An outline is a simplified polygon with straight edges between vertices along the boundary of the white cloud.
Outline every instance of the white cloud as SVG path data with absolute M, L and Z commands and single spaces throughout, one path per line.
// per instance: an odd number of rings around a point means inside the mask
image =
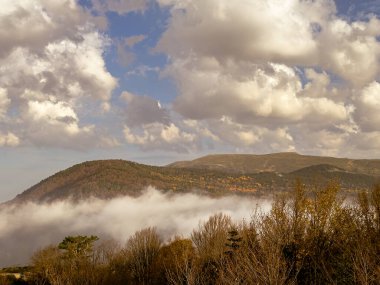
M 89 17 L 84 10 L 78 8 L 77 4 L 72 0 L 34 0 L 30 1 L 26 0 L 15 1 L 1 0 L 0 4 L 2 8 L 0 14 L 0 56 L 10 52 L 15 46 L 27 47 L 35 51 L 37 51 L 48 43 L 66 37 L 75 39 L 78 26 L 85 25 Z
M 157 51 L 167 54 L 170 61 L 163 74 L 175 80 L 179 94 L 173 103 L 173 109 L 185 119 L 195 120 L 216 137 L 215 141 L 246 150 L 263 151 L 297 150 L 309 153 L 330 153 L 341 154 L 346 149 L 355 149 L 349 143 L 357 143 L 356 137 L 361 133 L 372 142 L 379 125 L 379 107 L 376 100 L 377 84 L 379 80 L 380 44 L 378 38 L 380 34 L 380 21 L 374 15 L 368 16 L 361 21 L 349 20 L 338 16 L 334 2 L 329 0 L 303 1 L 254 0 L 242 1 L 212 0 L 174 1 L 160 0 L 159 5 L 169 6 L 172 15 L 167 28 L 156 47 Z
M 77 114 L 71 106 L 64 102 L 60 101 L 55 102 L 49 101 L 28 101 L 28 111 L 24 114 L 25 128 L 23 131 L 25 143 L 55 147 L 81 149 L 87 149 L 90 147 L 114 147 L 120 145 L 120 142 L 115 138 L 107 136 L 97 130 L 93 124 L 89 124 L 81 125 Z
M 294 142 L 292 136 L 287 128 L 275 128 L 275 129 L 257 126 L 236 123 L 228 117 L 224 116 L 219 120 L 209 120 L 207 126 L 211 133 L 218 138 L 217 142 L 223 142 L 236 148 L 235 150 L 249 152 L 253 149 L 259 153 L 266 153 L 280 151 L 294 151 Z
M 172 6 L 177 9 L 181 8 L 185 8 L 191 1 L 192 0 L 156 0 L 160 6 L 166 7 L 167 6 Z
M 318 48 L 312 29 L 312 24 L 325 21 L 335 10 L 333 1 L 326 0 L 314 1 L 303 1 L 293 0 L 284 2 L 276 0 L 267 1 L 265 0 L 245 1 L 210 0 L 204 1 L 198 1 L 171 1 L 167 4 L 175 4 L 170 25 L 159 44 L 158 49 L 173 55 L 178 55 L 192 52 L 206 56 L 212 56 L 221 61 L 230 59 L 254 61 L 272 61 L 284 63 L 294 62 L 311 64 L 316 62 L 316 52 Z
M 19 145 L 20 141 L 18 137 L 14 134 L 10 132 L 6 133 L 8 134 L 3 134 L 0 130 L 0 146 L 5 146 L 14 147 Z
M 221 62 L 232 60 L 239 62 L 247 61 L 257 63 L 274 62 L 294 66 L 318 66 L 333 72 L 354 85 L 362 86 L 372 81 L 379 73 L 378 62 L 380 58 L 380 46 L 377 38 L 380 34 L 380 21 L 373 16 L 366 22 L 349 22 L 336 16 L 335 3 L 331 0 L 303 1 L 295 0 L 287 1 L 269 0 L 230 1 L 224 0 L 211 0 L 203 1 L 165 1 L 161 4 L 173 5 L 171 23 L 157 46 L 157 50 L 167 53 L 174 58 L 184 58 L 192 55 L 198 57 L 211 57 Z
M 330 78 L 326 72 L 319 73 L 314 70 L 309 68 L 305 70 L 305 75 L 308 81 L 305 85 L 304 89 L 302 92 L 305 96 L 312 97 L 324 97 L 328 96 L 332 93 L 336 92 L 336 90 L 329 90 L 329 87 L 331 82 Z
M 356 109 L 354 115 L 360 127 L 364 131 L 370 131 L 368 132 L 376 131 L 380 131 L 380 82 L 373 82 L 365 87 L 356 98 Z
M 127 142 L 131 144 L 138 145 L 141 149 L 146 150 L 163 150 L 179 152 L 184 152 L 195 151 L 199 147 L 198 143 L 198 138 L 195 134 L 187 132 L 183 130 L 179 129 L 179 127 L 173 123 L 167 125 L 160 123 L 152 123 L 150 124 L 145 124 L 138 128 L 131 129 L 126 125 L 124 128 L 124 135 Z
M 126 73 L 127 76 L 140 76 L 144 77 L 150 72 L 158 73 L 160 71 L 160 67 L 156 66 L 153 66 L 141 65 L 131 70 Z
M 350 142 L 352 145 L 354 149 L 354 151 L 359 151 L 365 154 L 369 152 L 373 154 L 371 158 L 377 157 L 376 156 L 380 155 L 379 149 L 380 141 L 380 131 L 368 131 L 370 132 L 365 132 L 358 134 L 356 134 L 350 138 Z
M 10 103 L 10 100 L 7 95 L 7 90 L 3 88 L 0 88 L 0 119 L 4 118 L 5 115 L 7 111 L 7 109 Z
M 82 131 L 87 132 L 91 131 L 91 127 L 86 127 L 85 129 L 81 130 L 78 125 L 78 118 L 74 110 L 62 102 L 53 103 L 49 101 L 40 102 L 36 101 L 28 101 L 28 116 L 33 120 L 35 124 L 41 125 L 46 124 L 56 127 L 64 131 L 66 135 L 75 136 Z
M 301 80 L 293 69 L 284 65 L 272 64 L 258 66 L 254 64 L 232 63 L 226 66 L 211 61 L 190 59 L 192 60 L 176 61 L 167 69 L 166 74 L 175 78 L 180 92 L 174 103 L 174 109 L 184 116 L 193 119 L 216 119 L 226 115 L 239 123 L 253 124 L 252 123 L 260 124 L 260 120 L 267 124 L 271 123 L 284 125 L 301 121 L 308 120 L 312 122 L 317 121 L 321 123 L 331 123 L 343 121 L 348 119 L 348 107 L 342 102 L 321 96 L 315 96 L 315 85 L 308 85 L 303 89 Z
M 83 142 L 86 146 L 99 144 L 104 135 L 99 134 L 91 123 L 82 123 L 91 112 L 103 113 L 110 109 L 111 94 L 117 83 L 116 79 L 107 71 L 103 57 L 104 52 L 109 44 L 109 40 L 98 31 L 91 16 L 74 1 L 38 0 L 26 1 L 22 0 L 3 3 L 0 15 L 0 65 L 0 85 L 2 89 L 0 97 L 0 116 L 6 122 L 3 129 L 10 129 L 19 139 L 20 144 L 31 144 L 79 148 Z M 13 112 L 6 112 L 7 108 Z
M 36 101 L 29 101 L 28 104 L 29 109 L 28 111 L 33 120 L 39 121 L 41 120 L 45 120 L 53 122 L 61 120 L 64 120 L 77 122 L 78 120 L 77 116 L 73 110 L 73 109 L 66 105 L 62 102 L 53 103 L 49 101 L 40 102 Z
M 102 13 L 111 12 L 115 12 L 121 15 L 129 13 L 135 11 L 144 11 L 147 7 L 147 0 L 92 0 L 93 8 L 97 11 Z
M 155 50 L 166 54 L 169 62 L 165 69 L 138 64 L 136 68 L 126 74 L 145 76 L 147 72 L 156 72 L 174 79 L 179 93 L 175 100 L 163 106 L 154 98 L 125 92 L 123 104 L 115 114 L 110 97 L 118 82 L 107 70 L 103 56 L 111 42 L 96 26 L 98 19 L 74 0 L 30 0 L 10 1 L 0 0 L 0 117 L 2 134 L 12 133 L 18 140 L 18 144 L 28 144 L 71 147 L 98 145 L 118 145 L 120 141 L 105 134 L 110 120 L 119 119 L 125 128 L 119 127 L 120 137 L 123 130 L 127 143 L 138 145 L 144 150 L 159 149 L 171 151 L 192 151 L 201 149 L 204 144 L 258 151 L 303 150 L 314 152 L 323 147 L 336 153 L 350 142 L 358 143 L 357 137 L 363 134 L 370 146 L 379 131 L 380 119 L 377 97 L 380 74 L 379 64 L 380 58 L 380 21 L 373 15 L 361 17 L 361 21 L 339 17 L 333 0 L 300 1 L 258 0 L 237 1 L 219 0 L 157 0 L 159 5 L 170 11 L 171 16 Z M 131 12 L 143 12 L 151 5 L 149 1 L 92 0 L 92 13 L 104 19 L 111 11 L 123 15 Z M 138 44 L 146 39 L 146 35 L 135 35 L 115 42 L 120 64 L 129 65 L 136 59 L 133 53 Z M 325 138 L 323 143 L 315 143 L 318 137 Z
M 314 130 L 310 130 L 307 125 L 300 125 L 298 130 L 294 132 L 295 147 L 302 153 L 312 153 L 317 155 L 330 156 L 345 156 L 351 148 L 348 141 L 350 137 L 350 133 L 348 132 L 340 131 L 336 129 L 329 130 L 329 129 Z M 350 153 L 350 157 L 355 154 Z
M 200 148 L 200 141 L 204 133 L 198 133 L 203 131 L 189 121 L 185 122 L 175 116 L 173 117 L 169 110 L 161 106 L 160 102 L 148 96 L 136 95 L 126 91 L 121 94 L 121 98 L 126 104 L 125 113 L 126 123 L 124 127 L 124 136 L 127 143 L 136 145 L 145 150 L 162 150 L 178 152 L 185 152 L 194 151 Z
M 369 22 L 357 22 L 349 23 L 341 19 L 335 19 L 327 23 L 324 28 L 319 37 L 321 47 L 320 52 L 320 62 L 321 66 L 333 72 L 353 85 L 361 87 L 369 83 L 379 76 L 379 70 L 378 63 L 380 59 L 380 44 L 376 37 L 380 35 L 380 21 L 375 18 L 371 18 Z

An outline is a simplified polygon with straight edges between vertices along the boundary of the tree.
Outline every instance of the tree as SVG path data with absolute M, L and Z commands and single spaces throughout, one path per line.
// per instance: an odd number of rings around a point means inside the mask
M 184 239 L 177 237 L 172 241 L 166 245 L 161 248 L 159 254 L 155 268 L 158 275 L 155 279 L 156 279 L 156 284 L 166 284 L 177 285 L 182 284 L 191 285 L 196 284 L 197 275 L 195 263 L 195 250 L 192 243 L 191 239 Z
M 352 255 L 354 270 L 358 283 L 365 284 L 376 284 L 380 282 L 380 263 L 379 259 L 380 253 L 380 184 L 376 184 L 370 193 L 365 192 L 359 193 L 357 202 L 358 206 L 356 213 L 357 232 L 356 239 L 360 241 L 356 247 Z
M 143 284 L 143 285 L 152 283 L 153 267 L 154 264 L 161 246 L 161 241 L 157 233 L 155 228 L 147 228 L 142 230 L 135 233 L 127 242 L 126 251 L 128 259 L 128 262 L 133 281 L 137 284 Z
M 84 257 L 86 258 L 90 256 L 93 250 L 93 243 L 99 239 L 97 236 L 90 235 L 92 236 L 83 236 L 79 235 L 77 236 L 67 236 L 58 246 L 59 250 L 60 249 L 66 250 L 66 254 L 71 258 L 71 257 L 75 258 Z
M 238 231 L 236 228 L 232 228 L 228 233 L 227 243 L 225 244 L 227 248 L 226 252 L 224 253 L 231 257 L 232 257 L 234 252 L 238 250 L 242 241 L 242 236 L 241 238 Z
M 92 284 L 101 284 L 102 275 L 100 273 L 98 264 L 97 264 L 94 252 L 94 242 L 99 238 L 95 236 L 69 236 L 56 246 L 50 246 L 37 252 L 32 258 L 32 264 L 34 267 L 33 279 L 36 284 L 54 284 L 58 285 L 63 284 L 79 285 Z
M 202 278 L 201 283 L 204 284 L 214 284 L 219 275 L 225 259 L 225 244 L 228 237 L 228 232 L 232 226 L 232 222 L 230 217 L 221 213 L 211 216 L 205 224 L 200 224 L 197 230 L 193 231 L 191 238 L 196 248 L 196 252 L 198 256 L 199 268 L 200 272 L 199 273 Z
M 32 257 L 32 263 L 33 271 L 32 278 L 33 282 L 37 285 L 54 284 L 64 284 L 63 276 L 64 269 L 64 265 L 61 260 L 62 254 L 56 246 L 49 246 L 45 248 L 37 251 Z

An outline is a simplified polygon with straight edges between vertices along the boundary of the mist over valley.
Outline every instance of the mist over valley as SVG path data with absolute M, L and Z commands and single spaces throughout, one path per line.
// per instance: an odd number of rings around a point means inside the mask
M 234 195 L 216 198 L 190 193 L 181 194 L 171 193 L 166 193 L 150 187 L 142 191 L 141 195 L 135 197 L 127 196 L 109 199 L 90 198 L 76 202 L 69 200 L 57 201 L 49 203 L 27 202 L 20 205 L 7 206 L 0 209 L 0 247 L 1 251 L 0 262 L 0 267 L 28 264 L 33 253 L 39 249 L 62 241 L 65 236 L 72 235 L 98 235 L 102 240 L 113 239 L 123 244 L 137 231 L 149 227 L 156 227 L 163 240 L 167 240 L 175 236 L 189 236 L 192 230 L 196 228 L 200 222 L 205 221 L 212 215 L 218 213 L 224 213 L 230 216 L 233 220 L 238 221 L 244 219 L 249 220 L 252 214 L 258 210 L 268 212 L 272 201 L 253 197 L 241 197 Z

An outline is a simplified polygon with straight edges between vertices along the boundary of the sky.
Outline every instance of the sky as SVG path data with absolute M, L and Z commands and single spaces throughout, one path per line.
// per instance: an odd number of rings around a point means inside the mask
M 304 154 L 359 158 L 380 158 L 380 0 L 374 0 L 132 0 L 0 0 L 0 153 L 0 201 L 7 200 L 48 176 L 79 162 L 98 159 L 126 159 L 148 164 L 163 165 L 178 160 L 191 159 L 211 153 L 266 153 L 292 151 Z

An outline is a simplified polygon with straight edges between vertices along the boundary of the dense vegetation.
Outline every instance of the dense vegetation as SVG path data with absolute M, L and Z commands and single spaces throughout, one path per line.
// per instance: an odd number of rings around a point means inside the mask
M 380 284 L 380 186 L 376 186 L 372 191 L 360 193 L 355 201 L 344 201 L 339 194 L 339 184 L 331 183 L 322 189 L 308 188 L 298 182 L 292 193 L 280 195 L 273 201 L 272 210 L 268 213 L 257 213 L 248 221 L 234 222 L 225 214 L 217 214 L 194 230 L 190 237 L 177 237 L 164 243 L 153 227 L 136 232 L 123 246 L 111 241 L 96 241 L 98 237 L 90 236 L 67 237 L 57 246 L 50 246 L 35 253 L 32 259 L 31 269 L 27 279 L 28 284 L 192 284 Z M 0 284 L 9 284 L 4 280 Z
M 240 174 L 235 172 L 230 173 L 221 171 L 202 169 L 163 167 L 150 166 L 122 160 L 102 160 L 81 163 L 58 173 L 42 181 L 16 197 L 12 202 L 23 202 L 34 201 L 38 202 L 60 200 L 71 198 L 75 200 L 87 199 L 92 196 L 104 199 L 127 195 L 138 196 L 148 185 L 164 191 L 179 193 L 195 190 L 208 195 L 216 196 L 231 193 L 266 195 L 286 191 L 294 185 L 294 181 L 298 178 L 308 185 L 313 185 L 317 182 L 323 184 L 335 178 L 341 185 L 342 190 L 354 192 L 369 188 L 377 181 L 378 177 L 358 172 L 350 172 L 345 169 L 331 165 L 323 164 L 313 165 L 288 173 L 267 172 Z M 288 160 L 288 169 L 294 168 L 293 162 Z M 279 166 L 284 167 L 286 161 L 282 160 Z M 308 164 L 316 162 L 312 159 Z M 317 162 L 324 161 L 321 157 Z M 304 160 L 302 165 L 307 164 Z
M 261 155 L 247 154 L 225 154 L 209 155 L 189 161 L 181 161 L 170 164 L 171 167 L 216 170 L 228 173 L 248 174 L 262 172 L 267 172 L 290 173 L 297 170 L 315 165 L 329 165 L 351 173 L 380 176 L 380 159 L 357 159 L 341 158 L 318 156 L 303 155 L 293 152 L 284 152 L 282 153 L 274 153 Z

